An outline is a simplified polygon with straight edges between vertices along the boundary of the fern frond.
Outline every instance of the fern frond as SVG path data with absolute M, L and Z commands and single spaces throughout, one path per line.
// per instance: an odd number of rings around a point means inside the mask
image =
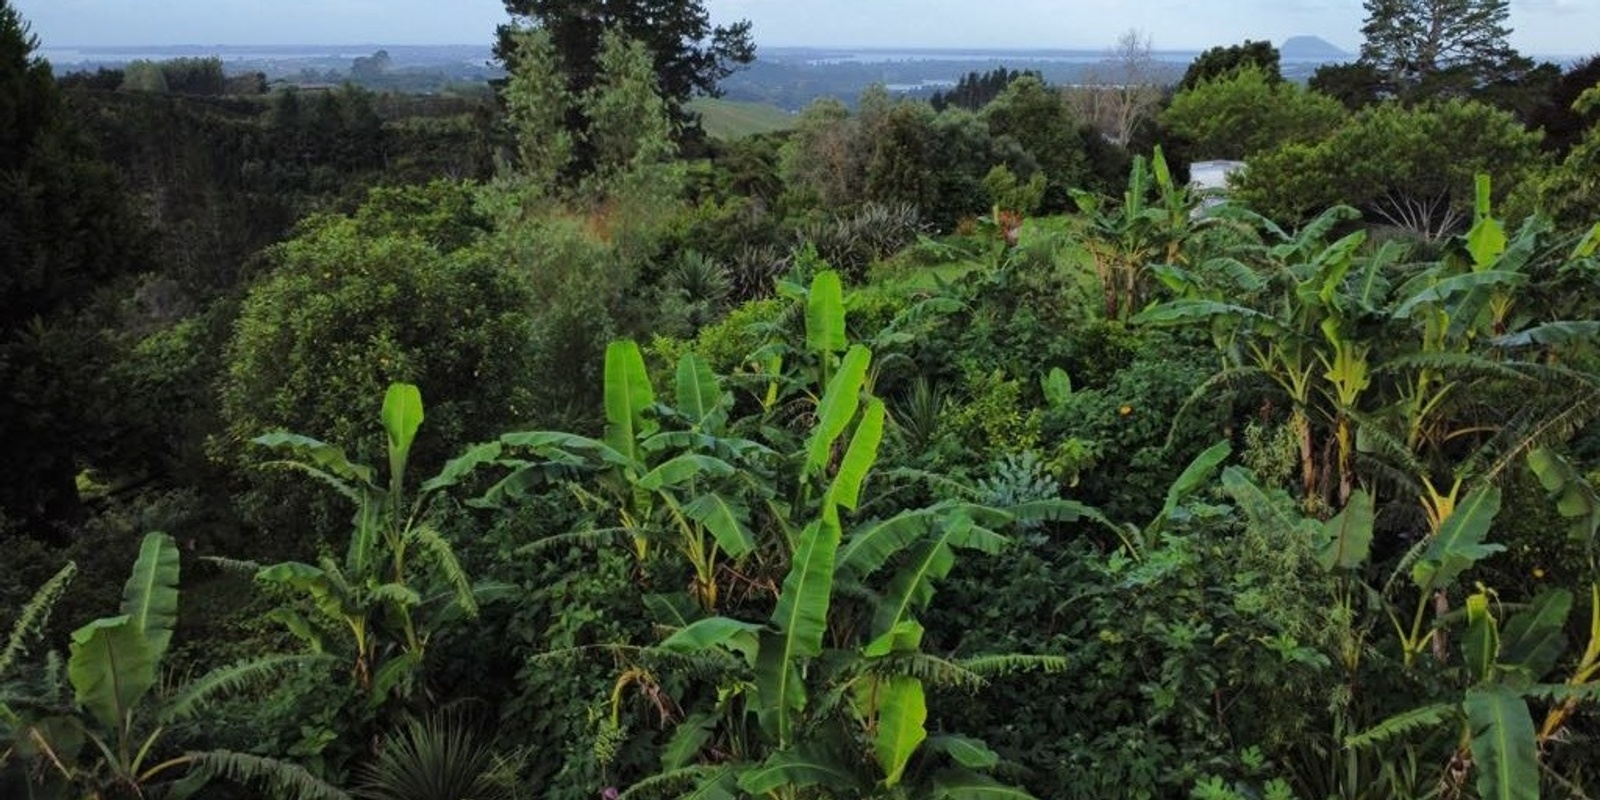
M 1458 704 L 1438 703 L 1411 710 L 1395 715 L 1360 733 L 1346 737 L 1344 743 L 1346 747 L 1355 748 L 1382 743 L 1417 730 L 1438 725 L 1448 719 L 1459 715 Z
M 217 668 L 197 679 L 186 684 L 164 707 L 161 714 L 163 721 L 170 722 L 190 718 L 216 696 L 239 691 L 253 684 L 298 667 L 331 662 L 333 657 L 320 654 L 290 654 L 264 657 Z
M 1492 481 L 1513 463 L 1529 452 L 1539 447 L 1556 444 L 1571 438 L 1584 426 L 1600 416 L 1600 391 L 1595 391 L 1574 399 L 1569 405 L 1532 423 L 1520 432 L 1516 440 L 1499 451 L 1499 456 L 1484 474 L 1485 480 Z
M 29 641 L 41 636 L 54 606 L 76 575 L 77 569 L 75 562 L 69 562 L 40 587 L 23 607 L 7 638 L 5 648 L 0 651 L 0 677 L 4 677 L 11 665 L 26 653 Z
M 1592 684 L 1577 685 L 1567 684 L 1536 684 L 1520 690 L 1518 693 L 1525 697 L 1556 703 L 1571 701 L 1584 702 L 1600 701 L 1600 685 Z
M 345 792 L 315 776 L 300 766 L 277 760 L 243 753 L 224 751 L 189 752 L 187 756 L 195 767 L 208 770 L 223 778 L 242 784 L 269 787 L 280 795 L 303 800 L 352 800 Z

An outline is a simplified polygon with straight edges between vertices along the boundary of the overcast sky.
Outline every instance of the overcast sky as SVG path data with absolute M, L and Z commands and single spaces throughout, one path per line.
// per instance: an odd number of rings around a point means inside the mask
M 1254 38 L 1277 42 L 1296 34 L 1316 34 L 1350 51 L 1358 49 L 1363 10 L 1358 0 L 854 0 L 704 0 L 715 21 L 752 20 L 758 45 L 796 45 L 1101 48 L 1113 44 L 1119 33 L 1135 27 L 1151 35 L 1157 49 L 1196 49 Z M 252 44 L 466 44 L 490 42 L 494 26 L 506 18 L 500 0 L 12 0 L 47 48 L 81 45 Z M 1585 55 L 1600 51 L 1600 0 L 1512 0 L 1513 45 L 1528 54 Z

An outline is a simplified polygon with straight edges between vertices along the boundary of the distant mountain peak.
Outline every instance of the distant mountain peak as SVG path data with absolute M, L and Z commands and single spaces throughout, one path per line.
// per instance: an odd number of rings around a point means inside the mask
M 1315 59 L 1337 60 L 1351 58 L 1351 54 L 1320 37 L 1309 35 L 1301 35 L 1287 38 L 1280 47 L 1281 58 L 1298 60 Z

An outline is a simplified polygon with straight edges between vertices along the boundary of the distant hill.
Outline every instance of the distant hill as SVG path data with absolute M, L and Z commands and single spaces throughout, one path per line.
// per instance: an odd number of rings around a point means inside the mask
M 1323 39 L 1315 36 L 1304 35 L 1291 37 L 1280 46 L 1281 57 L 1286 60 L 1338 60 L 1352 58 L 1351 54 Z
M 703 128 L 711 137 L 729 140 L 755 134 L 783 130 L 793 127 L 795 119 L 793 115 L 775 106 L 762 103 L 733 101 L 717 98 L 696 98 L 688 104 L 690 110 L 701 115 Z

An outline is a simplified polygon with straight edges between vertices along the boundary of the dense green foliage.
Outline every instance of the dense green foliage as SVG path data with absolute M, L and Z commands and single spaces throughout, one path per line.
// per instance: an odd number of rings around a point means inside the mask
M 938 106 L 873 87 L 852 105 L 816 102 L 787 130 L 686 147 L 677 109 L 739 61 L 743 26 L 715 34 L 698 3 L 669 4 L 667 26 L 637 30 L 657 3 L 520 3 L 502 104 L 343 89 L 265 92 L 192 59 L 52 82 L 15 14 L 0 0 L 0 163 L 26 203 L 0 209 L 6 303 L 7 471 L 0 545 L 0 794 L 22 797 L 719 798 L 1523 798 L 1593 795 L 1600 678 L 1600 496 L 1597 148 L 1592 67 L 1458 90 L 1423 79 L 1407 102 L 1370 103 L 1391 77 L 1371 60 L 1321 77 L 1340 97 L 1281 81 L 1273 48 L 1257 41 L 1205 52 L 1154 124 L 1101 135 L 1115 91 L 1162 98 L 1154 77 L 1087 93 L 1007 69 L 970 77 Z M 1230 192 L 1200 197 L 1182 178 L 1189 155 L 1245 160 Z M 378 86 L 396 71 L 381 51 L 352 66 Z M 146 200 L 143 221 L 125 211 L 127 191 Z

